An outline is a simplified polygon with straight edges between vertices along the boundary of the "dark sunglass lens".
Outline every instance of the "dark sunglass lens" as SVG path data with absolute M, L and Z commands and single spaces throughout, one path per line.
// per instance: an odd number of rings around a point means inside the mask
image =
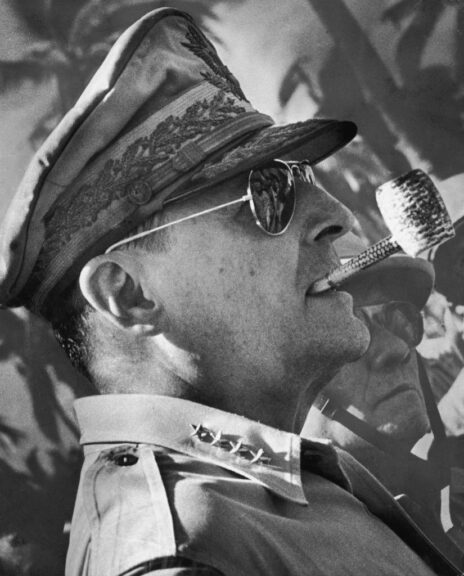
M 410 347 L 416 347 L 421 341 L 424 333 L 423 320 L 420 312 L 417 307 L 412 304 L 404 302 L 393 302 L 385 307 L 385 327 L 405 341 Z
M 250 173 L 249 182 L 249 191 L 252 197 L 251 206 L 255 216 L 259 224 L 264 230 L 270 234 L 280 234 L 285 231 L 289 224 L 293 215 L 295 207 L 295 191 L 291 171 L 282 163 L 274 162 L 264 168 L 254 170 Z
M 293 162 L 289 163 L 291 166 L 293 173 L 293 175 L 298 177 L 303 180 L 303 181 L 312 185 L 316 185 L 313 171 L 311 166 L 308 161 L 303 161 L 299 162 Z

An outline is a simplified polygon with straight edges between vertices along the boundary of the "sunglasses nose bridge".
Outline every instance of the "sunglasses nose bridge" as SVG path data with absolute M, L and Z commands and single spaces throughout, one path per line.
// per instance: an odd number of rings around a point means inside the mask
M 371 370 L 378 371 L 392 372 L 408 363 L 411 358 L 412 350 L 410 346 L 398 335 L 384 327 L 375 326 L 369 326 L 371 334 L 371 342 L 368 350 L 366 353 L 368 364 Z
M 423 337 L 424 329 L 423 318 L 419 309 L 413 304 L 409 302 L 392 302 L 386 306 L 385 313 L 385 320 L 388 329 L 404 340 L 408 344 L 410 348 L 414 348 L 419 345 Z

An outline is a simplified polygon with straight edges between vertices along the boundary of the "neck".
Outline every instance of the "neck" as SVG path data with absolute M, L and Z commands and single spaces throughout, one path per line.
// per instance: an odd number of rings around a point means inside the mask
M 313 381 L 311 385 L 303 389 L 298 399 L 298 404 L 293 423 L 293 431 L 298 434 L 300 434 L 302 430 L 308 415 L 310 409 L 320 392 L 333 377 L 333 373 L 329 374 L 321 375 Z
M 330 377 L 320 375 L 316 378 L 308 378 L 308 374 L 316 372 L 307 368 L 302 375 L 288 372 L 279 379 L 274 377 L 265 378 L 262 373 L 258 376 L 250 370 L 230 369 L 219 372 L 200 368 L 201 361 L 185 352 L 174 356 L 164 350 L 151 355 L 147 354 L 142 361 L 139 357 L 136 363 L 117 357 L 110 358 L 97 372 L 96 387 L 102 393 L 125 393 L 156 394 L 186 399 L 242 416 L 285 431 L 299 434 L 301 430 L 310 407 L 323 385 L 329 381 Z

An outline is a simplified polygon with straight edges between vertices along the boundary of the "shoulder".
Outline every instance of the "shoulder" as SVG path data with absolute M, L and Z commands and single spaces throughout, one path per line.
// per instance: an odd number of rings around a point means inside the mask
M 175 452 L 146 445 L 121 444 L 100 451 L 83 470 L 72 530 L 68 565 L 88 565 L 92 569 L 87 574 L 121 573 L 141 564 L 163 558 L 181 557 L 210 566 L 220 572 L 229 573 L 234 559 L 233 551 L 240 541 L 246 541 L 253 532 L 251 520 L 246 518 L 246 508 L 254 504 L 255 498 L 268 498 L 266 490 L 257 484 L 215 465 Z M 69 574 L 81 574 L 70 569 Z
M 240 476 L 213 463 L 202 461 L 177 453 L 164 452 L 155 454 L 171 511 L 178 547 L 182 550 L 194 550 L 203 559 L 212 554 L 226 561 L 229 557 L 237 559 L 237 547 L 246 547 L 255 540 L 257 518 L 273 507 L 273 497 L 266 489 L 255 481 Z

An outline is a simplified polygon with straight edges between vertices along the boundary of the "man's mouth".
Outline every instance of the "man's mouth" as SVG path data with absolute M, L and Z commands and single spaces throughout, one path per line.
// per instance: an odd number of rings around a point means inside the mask
M 320 298 L 331 294 L 337 292 L 342 291 L 339 286 L 334 286 L 327 289 L 323 291 L 315 293 L 311 290 L 314 284 L 313 282 L 309 287 L 306 292 L 306 297 L 316 298 Z
M 312 281 L 311 285 L 308 288 L 306 294 L 308 296 L 315 297 L 322 296 L 326 294 L 340 290 L 340 284 L 338 283 L 334 283 L 329 281 L 325 283 L 324 289 L 314 290 L 315 286 L 319 285 L 323 279 L 326 279 L 334 270 L 338 269 L 341 265 L 341 261 L 332 261 L 327 269 L 323 270 L 317 275 L 316 279 Z M 341 291 L 343 291 L 342 287 Z
M 418 392 L 408 384 L 405 383 L 400 385 L 393 388 L 373 404 L 372 407 L 373 410 L 377 409 L 383 403 L 395 398 L 395 397 L 407 392 Z

